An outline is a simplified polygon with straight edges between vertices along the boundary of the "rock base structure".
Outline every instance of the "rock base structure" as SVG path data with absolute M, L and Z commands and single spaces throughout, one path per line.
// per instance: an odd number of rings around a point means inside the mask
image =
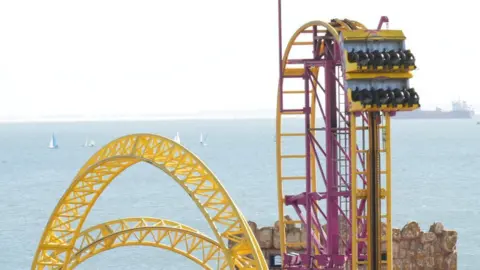
M 394 270 L 412 270 L 416 269 L 429 270 L 457 270 L 457 254 L 456 250 L 457 232 L 445 229 L 442 223 L 435 223 L 430 227 L 429 231 L 422 231 L 417 222 L 410 222 L 401 229 L 394 228 L 392 236 L 393 240 L 393 258 Z M 255 222 L 249 221 L 249 223 L 271 268 L 269 269 L 281 269 L 273 266 L 273 258 L 280 254 L 280 239 L 277 220 L 274 226 L 258 228 Z M 305 237 L 304 229 L 291 225 L 287 225 L 287 241 L 294 243 L 302 242 Z M 346 225 L 345 221 L 341 223 L 341 235 L 346 241 L 347 227 L 342 225 L 342 223 Z M 291 249 L 292 252 L 300 252 L 306 247 L 301 245 Z

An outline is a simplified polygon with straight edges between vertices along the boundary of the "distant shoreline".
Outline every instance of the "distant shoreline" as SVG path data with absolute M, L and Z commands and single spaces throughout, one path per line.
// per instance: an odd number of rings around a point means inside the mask
M 121 117 L 89 118 L 49 118 L 27 119 L 0 119 L 0 124 L 32 123 L 64 123 L 87 122 L 102 122 L 143 121 L 166 121 L 189 120 L 224 120 L 247 119 L 275 119 L 275 116 L 232 116 L 226 115 L 224 116 L 209 117 L 207 116 L 203 117 L 193 116 L 186 116 L 178 117 L 180 116 L 164 117 Z
M 257 115 L 240 112 L 238 113 L 218 113 L 214 115 L 208 114 L 176 116 L 95 116 L 85 116 L 81 117 L 69 116 L 47 116 L 34 118 L 33 117 L 2 119 L 0 117 L 0 124 L 38 123 L 64 123 L 87 122 L 118 122 L 141 121 L 168 121 L 191 120 L 236 120 L 258 119 L 273 120 L 276 118 L 275 113 L 269 114 L 261 114 Z M 473 120 L 480 114 L 475 114 Z

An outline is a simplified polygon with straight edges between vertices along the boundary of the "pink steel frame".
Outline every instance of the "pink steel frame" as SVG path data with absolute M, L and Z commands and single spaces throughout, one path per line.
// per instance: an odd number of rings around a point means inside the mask
M 325 53 L 319 56 L 315 54 L 320 44 L 317 34 L 317 28 L 313 26 L 313 59 L 288 60 L 288 64 L 304 64 L 303 78 L 305 82 L 305 107 L 301 110 L 305 117 L 306 183 L 305 192 L 297 195 L 285 195 L 285 204 L 293 207 L 305 226 L 307 235 L 306 240 L 306 248 L 303 254 L 296 255 L 284 254 L 283 269 L 345 269 L 351 254 L 351 231 L 347 241 L 343 243 L 346 249 L 344 254 L 340 254 L 340 222 L 339 217 L 343 216 L 349 228 L 351 226 L 350 191 L 350 156 L 349 115 L 346 110 L 347 102 L 347 97 L 343 82 L 339 78 L 342 72 L 341 63 L 341 53 L 339 45 L 334 39 L 328 36 L 322 37 L 325 43 Z M 314 129 L 325 131 L 325 150 L 312 133 L 310 126 L 311 115 L 310 94 L 309 95 L 311 85 L 315 85 L 325 94 L 325 111 L 320 102 L 316 89 L 312 89 L 315 94 L 315 98 L 325 123 L 325 128 Z M 287 112 L 283 103 L 283 83 L 284 79 L 300 76 L 284 76 L 282 68 L 282 51 L 281 0 L 278 0 L 278 7 L 280 78 L 279 88 L 281 112 Z M 311 166 L 311 156 L 314 156 L 325 185 L 325 192 L 312 192 Z M 317 77 L 311 72 L 310 67 L 323 67 L 324 71 L 325 87 L 321 85 Z M 358 215 L 362 215 L 365 210 L 366 199 L 359 202 Z M 322 215 L 327 222 L 327 231 L 323 230 L 318 214 Z M 359 237 L 366 237 L 365 225 L 358 221 L 360 228 L 365 228 L 359 233 Z M 326 176 L 320 161 L 321 157 L 326 159 Z M 319 204 L 320 200 L 326 200 L 326 214 Z M 365 162 L 361 155 L 358 155 L 359 162 L 364 168 Z M 344 171 L 338 168 L 341 162 L 345 162 Z M 388 18 L 382 18 L 381 24 L 388 22 Z M 365 244 L 361 243 L 358 248 L 360 252 Z M 359 254 L 360 259 L 365 258 L 367 254 Z M 344 158 L 339 161 L 338 153 L 342 154 Z M 342 127 L 337 124 L 342 121 L 346 124 Z M 367 120 L 364 116 L 362 121 L 365 126 Z M 345 204 L 342 209 L 341 201 L 343 197 Z M 299 207 L 304 206 L 304 213 Z M 319 231 L 319 238 L 315 233 Z M 340 134 L 344 136 L 342 141 Z M 362 178 L 365 184 L 366 179 Z

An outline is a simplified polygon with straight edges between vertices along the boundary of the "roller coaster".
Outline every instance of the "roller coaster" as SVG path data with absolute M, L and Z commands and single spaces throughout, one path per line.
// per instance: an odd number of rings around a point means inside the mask
M 420 107 L 418 94 L 408 83 L 416 67 L 414 55 L 405 46 L 405 36 L 402 31 L 382 29 L 388 18 L 382 17 L 377 28 L 369 31 L 361 22 L 345 19 L 334 19 L 329 22 L 311 21 L 301 26 L 293 35 L 284 49 L 282 43 L 282 25 L 281 0 L 279 0 L 279 52 L 280 60 L 276 124 L 276 148 L 278 208 L 282 269 L 393 269 L 392 251 L 390 118 L 398 111 L 411 111 Z M 167 138 L 151 134 L 133 134 L 113 140 L 91 157 L 80 170 L 56 206 L 45 228 L 32 263 L 32 269 L 72 269 L 88 259 L 104 251 L 124 246 L 141 245 L 161 248 L 180 254 L 205 269 L 270 269 L 245 218 L 216 177 L 199 158 L 182 146 Z M 174 181 L 181 186 L 202 213 L 214 235 L 213 239 L 193 228 L 174 221 L 148 217 L 133 217 L 110 221 L 84 229 L 83 224 L 96 201 L 108 185 L 123 171 L 140 162 L 146 162 L 166 173 Z M 289 242 L 286 236 L 287 226 L 304 226 L 306 234 L 304 242 Z M 304 190 L 300 193 L 290 192 L 289 182 L 301 183 Z M 289 130 L 284 121 L 296 121 L 301 123 L 299 130 Z M 293 209 L 299 219 L 287 219 L 285 213 Z M 287 175 L 292 170 L 303 171 L 303 175 Z M 291 248 L 301 246 L 303 251 L 296 252 Z

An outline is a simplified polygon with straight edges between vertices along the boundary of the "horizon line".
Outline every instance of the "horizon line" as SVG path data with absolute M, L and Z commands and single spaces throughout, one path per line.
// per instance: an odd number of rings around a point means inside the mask
M 86 122 L 110 122 L 133 121 L 164 121 L 187 120 L 225 120 L 248 119 L 275 119 L 275 115 L 271 116 L 262 115 L 256 116 L 248 115 L 242 116 L 226 115 L 224 116 L 219 116 L 215 117 L 209 116 L 169 116 L 147 117 L 134 116 L 114 117 L 64 117 L 32 118 L 4 119 L 0 119 L 0 124 L 28 123 L 63 123 Z
M 101 118 L 54 118 L 22 119 L 0 119 L 0 125 L 5 124 L 11 124 L 34 123 L 74 123 L 97 122 L 126 122 L 137 121 L 141 122 L 160 121 L 172 121 L 199 120 L 264 120 L 274 120 L 277 118 L 274 116 L 245 116 L 241 117 L 235 116 L 204 117 L 198 117 L 187 116 L 183 117 L 151 117 L 147 118 L 135 117 L 119 117 L 107 118 L 109 117 Z M 480 114 L 476 114 L 473 116 L 477 116 Z

